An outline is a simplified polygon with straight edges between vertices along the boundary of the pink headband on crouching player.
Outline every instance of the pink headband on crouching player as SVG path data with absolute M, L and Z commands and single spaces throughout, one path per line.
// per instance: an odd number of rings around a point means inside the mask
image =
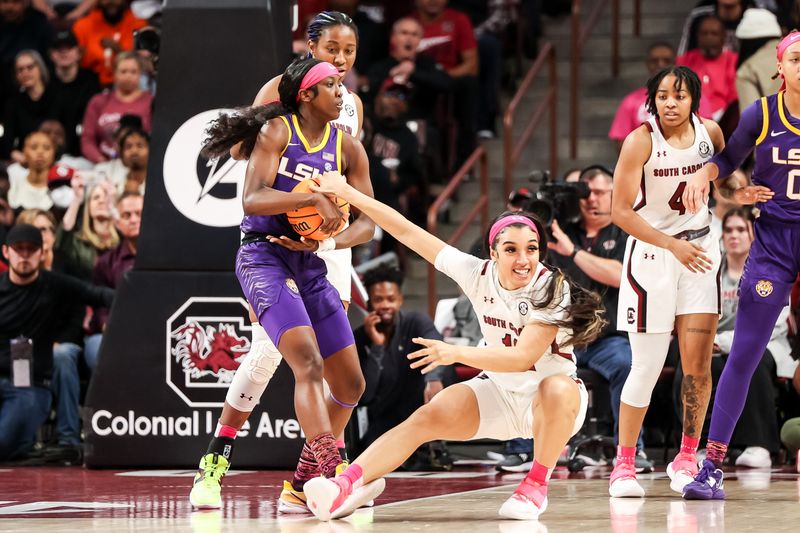
M 339 77 L 339 71 L 331 64 L 326 62 L 322 62 L 317 64 L 309 70 L 303 78 L 299 90 L 298 89 L 297 101 L 300 101 L 300 91 L 305 90 L 315 85 L 326 78 L 332 76 Z
M 537 236 L 539 238 L 538 230 L 532 220 L 525 216 L 519 215 L 510 215 L 497 220 L 492 226 L 489 233 L 489 247 L 491 248 L 492 244 L 499 233 L 508 226 L 516 224 L 521 224 L 530 228 Z
M 782 61 L 783 55 L 788 47 L 789 47 L 797 42 L 800 42 L 800 32 L 794 31 L 784 37 L 780 42 L 777 47 L 777 58 L 778 62 Z M 784 90 L 786 87 L 786 83 L 784 78 L 782 84 L 779 90 Z M 782 74 L 780 78 L 783 78 Z

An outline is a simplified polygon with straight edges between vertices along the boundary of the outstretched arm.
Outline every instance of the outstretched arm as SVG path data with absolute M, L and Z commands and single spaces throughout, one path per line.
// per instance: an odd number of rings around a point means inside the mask
M 558 331 L 558 326 L 537 322 L 529 324 L 522 330 L 516 345 L 512 346 L 472 347 L 456 346 L 437 340 L 417 338 L 413 339 L 415 343 L 423 345 L 424 348 L 408 355 L 409 359 L 416 360 L 411 364 L 412 368 L 423 368 L 421 373 L 425 374 L 442 365 L 448 365 L 457 362 L 479 369 L 497 372 L 518 372 L 530 370 L 552 344 Z
M 430 263 L 434 264 L 437 255 L 447 244 L 409 221 L 397 211 L 350 186 L 340 174 L 333 172 L 327 172 L 320 177 L 320 187 L 311 186 L 312 190 L 318 191 L 326 194 L 333 194 L 344 199 L 357 208 L 408 248 L 414 251 Z

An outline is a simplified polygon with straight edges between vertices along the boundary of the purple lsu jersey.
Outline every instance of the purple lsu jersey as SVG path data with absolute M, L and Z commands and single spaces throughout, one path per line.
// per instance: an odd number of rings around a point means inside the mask
M 290 193 L 299 182 L 331 170 L 341 172 L 341 145 L 343 132 L 326 124 L 322 139 L 318 145 L 312 147 L 302 133 L 296 115 L 292 114 L 279 117 L 287 126 L 289 133 L 287 143 L 281 155 L 276 175 L 271 188 Z M 290 225 L 285 214 L 277 215 L 245 215 L 240 226 L 243 233 L 253 232 L 264 233 L 276 236 L 288 236 L 294 239 L 300 239 Z
M 753 184 L 766 186 L 776 194 L 767 202 L 757 204 L 763 219 L 795 224 L 800 220 L 800 120 L 790 115 L 786 109 L 782 92 L 764 98 L 754 104 L 761 107 L 761 117 L 760 131 L 755 142 L 755 165 L 752 177 Z M 742 121 L 748 117 L 743 114 Z

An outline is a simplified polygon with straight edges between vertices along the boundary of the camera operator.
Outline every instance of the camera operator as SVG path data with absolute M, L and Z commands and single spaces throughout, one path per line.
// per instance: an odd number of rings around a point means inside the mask
M 550 262 L 563 270 L 571 280 L 599 293 L 602 297 L 605 308 L 605 317 L 608 323 L 601 336 L 588 346 L 575 350 L 579 367 L 590 368 L 609 381 L 611 402 L 616 439 L 621 392 L 631 366 L 631 350 L 627 334 L 616 329 L 617 303 L 627 234 L 611 222 L 611 196 L 613 185 L 613 174 L 609 169 L 596 165 L 582 170 L 579 180 L 586 187 L 577 187 L 573 197 L 579 204 L 579 215 L 574 223 L 565 222 L 560 212 L 569 210 L 557 204 L 555 208 L 555 217 L 551 225 L 552 239 L 548 244 Z M 642 440 L 640 436 L 636 464 L 638 471 L 652 471 L 653 465 L 644 457 Z M 559 224 L 558 217 L 562 217 L 563 229 Z

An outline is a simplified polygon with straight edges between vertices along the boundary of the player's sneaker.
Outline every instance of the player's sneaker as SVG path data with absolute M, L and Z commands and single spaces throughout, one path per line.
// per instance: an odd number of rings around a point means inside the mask
M 511 497 L 503 503 L 498 513 L 502 517 L 519 520 L 538 520 L 538 517 L 546 510 L 548 502 L 547 495 L 547 487 L 531 481 L 526 478 L 520 484 Z
M 713 462 L 709 460 L 705 460 L 702 467 L 692 482 L 691 482 L 684 487 L 683 494 L 684 499 L 693 500 L 706 500 L 725 499 L 725 494 L 723 484 L 723 473 L 720 469 L 716 468 Z
M 216 453 L 210 453 L 203 456 L 200 462 L 198 471 L 194 479 L 194 483 L 190 495 L 190 503 L 196 509 L 219 509 L 221 506 L 221 483 L 230 466 L 229 461 L 224 457 Z
M 772 464 L 770 453 L 768 450 L 762 447 L 752 446 L 754 447 L 747 447 L 739 457 L 735 460 L 735 465 L 738 466 L 753 468 L 770 468 Z
M 357 509 L 380 495 L 385 488 L 385 480 L 381 477 L 353 490 L 348 494 L 343 492 L 342 487 L 330 478 L 318 477 L 306 482 L 304 490 L 308 507 L 318 519 L 325 521 L 349 516 Z
M 296 490 L 289 481 L 284 481 L 282 490 L 278 500 L 278 513 L 285 514 L 306 514 L 310 513 L 306 503 L 306 497 L 303 490 Z
M 671 481 L 670 488 L 677 493 L 682 494 L 684 487 L 693 481 L 698 472 L 698 467 L 697 460 L 694 454 L 684 453 L 678 453 L 672 462 L 668 464 L 666 471 Z
M 637 481 L 635 465 L 628 463 L 618 463 L 614 468 L 611 474 L 609 484 L 609 495 L 612 497 L 644 497 L 645 491 Z

